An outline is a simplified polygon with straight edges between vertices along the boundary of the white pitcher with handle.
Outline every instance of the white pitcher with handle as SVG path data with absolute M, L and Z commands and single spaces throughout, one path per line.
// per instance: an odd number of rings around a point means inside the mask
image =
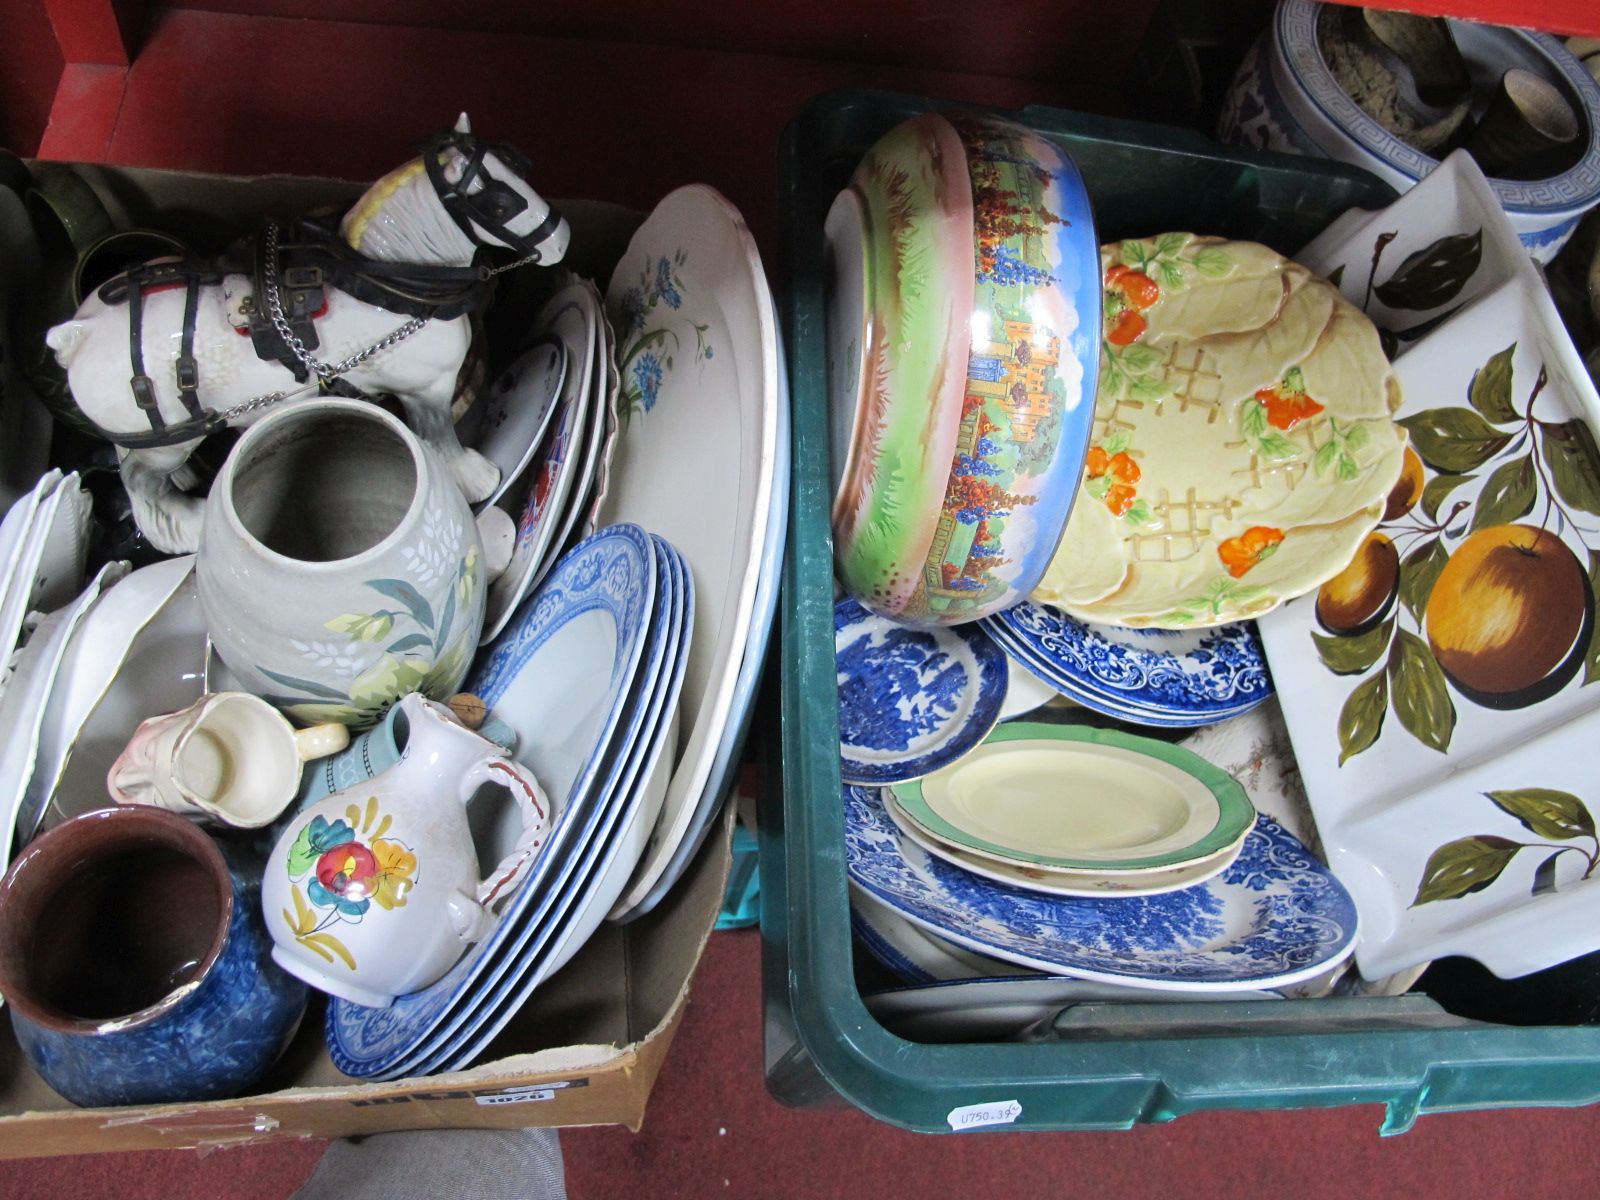
M 371 779 L 336 792 L 297 814 L 279 839 L 266 865 L 262 893 L 265 916 L 275 943 L 273 958 L 286 970 L 325 992 L 366 1006 L 382 1007 L 443 977 L 469 945 L 493 929 L 497 905 L 519 885 L 549 838 L 553 814 L 548 798 L 530 772 L 493 743 L 464 728 L 446 707 L 413 692 L 401 700 L 411 730 L 403 759 Z M 515 820 L 498 822 L 496 840 L 505 844 L 497 866 L 482 878 L 467 806 L 487 787 L 503 790 Z

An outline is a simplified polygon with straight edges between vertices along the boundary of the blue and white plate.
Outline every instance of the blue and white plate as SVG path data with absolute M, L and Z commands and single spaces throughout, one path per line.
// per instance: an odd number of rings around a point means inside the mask
M 1274 691 L 1254 624 L 1240 623 L 1204 630 L 1139 630 L 1088 624 L 1049 606 L 1025 602 L 980 623 L 1003 650 L 1040 679 L 1085 707 L 1132 722 L 1168 727 L 1206 724 L 1240 714 L 1265 700 Z
M 1347 891 L 1304 846 L 1273 820 L 1261 814 L 1232 868 L 1201 886 L 1151 897 L 1072 899 L 1039 895 L 985 880 L 930 855 L 906 838 L 890 819 L 875 788 L 846 787 L 844 796 L 848 871 L 854 883 L 910 921 L 960 946 L 1044 972 L 1170 991 L 1212 991 L 1280 987 L 1317 975 L 1353 952 L 1357 915 Z
M 335 999 L 328 1008 L 327 1037 L 334 1064 L 347 1075 L 369 1077 L 387 1074 L 448 1018 L 475 1002 L 482 976 L 502 962 L 501 951 L 525 926 L 524 918 L 561 885 L 592 836 L 598 805 L 620 745 L 633 732 L 624 724 L 625 701 L 652 660 L 645 652 L 656 630 L 651 620 L 658 592 L 655 544 L 647 533 L 632 524 L 604 529 L 570 551 L 512 620 L 468 685 L 518 734 L 518 758 L 559 802 L 551 836 L 524 883 L 511 895 L 494 930 L 435 984 L 378 1010 Z
M 1004 653 L 980 630 L 969 624 L 926 631 L 906 628 L 870 612 L 848 596 L 837 603 L 834 610 L 842 776 L 847 783 L 886 785 L 916 780 L 954 762 L 977 747 L 997 722 L 1006 693 L 1007 665 Z
M 660 586 L 671 601 L 659 607 L 659 667 L 630 700 L 627 724 L 638 731 L 612 772 L 588 847 L 564 882 L 550 893 L 550 901 L 524 921 L 524 932 L 509 953 L 509 966 L 482 982 L 472 1016 L 457 1031 L 445 1030 L 431 1040 L 434 1048 L 425 1058 L 408 1060 L 397 1067 L 395 1075 L 428 1074 L 464 1068 L 481 1053 L 543 982 L 566 964 L 596 930 L 629 881 L 646 848 L 650 830 L 661 810 L 672 765 L 669 755 L 677 733 L 676 717 L 692 630 L 695 595 L 687 565 L 669 544 L 657 537 L 658 562 L 668 575 Z

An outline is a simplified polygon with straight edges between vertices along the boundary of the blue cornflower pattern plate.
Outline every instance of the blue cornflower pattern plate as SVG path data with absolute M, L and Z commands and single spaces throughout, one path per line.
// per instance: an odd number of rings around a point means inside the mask
M 653 642 L 663 634 L 652 622 L 659 586 L 658 551 L 650 535 L 634 525 L 615 525 L 601 531 L 571 550 L 515 616 L 468 683 L 518 735 L 518 758 L 558 801 L 556 821 L 544 851 L 507 902 L 497 925 L 438 982 L 378 1010 L 335 999 L 328 1007 L 327 1040 L 334 1063 L 345 1074 L 360 1077 L 387 1075 L 452 1015 L 474 1003 L 481 978 L 503 961 L 502 952 L 527 926 L 526 916 L 541 909 L 591 841 L 614 760 L 633 732 L 624 721 L 627 697 L 656 659 Z
M 1142 724 L 1171 727 L 1206 724 L 1238 715 L 1264 701 L 1274 692 L 1254 623 L 1239 623 L 1203 630 L 1130 629 L 1088 624 L 1053 607 L 1027 602 L 979 622 L 1004 651 L 1037 677 L 1080 704 L 1104 714 Z
M 931 630 L 911 630 L 872 613 L 848 596 L 835 604 L 834 619 L 840 715 L 841 775 L 849 783 L 884 785 L 915 780 L 952 763 L 977 747 L 997 722 L 1006 692 L 1007 666 L 1004 653 L 980 630 L 970 625 Z
M 911 922 L 969 949 L 1043 972 L 1169 991 L 1202 991 L 1281 987 L 1318 975 L 1351 954 L 1357 932 L 1357 916 L 1350 896 L 1324 865 L 1278 823 L 1261 814 L 1236 862 L 1222 875 L 1200 886 L 1156 896 L 1074 900 L 1028 892 L 980 878 L 932 856 L 905 837 L 889 818 L 877 788 L 846 787 L 844 797 L 847 865 L 852 882 Z

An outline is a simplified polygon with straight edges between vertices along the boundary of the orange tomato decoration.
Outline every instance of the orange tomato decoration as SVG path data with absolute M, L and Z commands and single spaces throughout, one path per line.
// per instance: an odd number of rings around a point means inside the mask
M 1112 475 L 1125 484 L 1136 484 L 1141 477 L 1141 470 L 1135 461 L 1125 452 L 1120 452 L 1109 459 L 1106 472 Z
M 1101 446 L 1092 446 L 1087 453 L 1085 461 L 1087 475 L 1091 478 L 1096 478 L 1107 473 L 1111 459 Z
M 1295 366 L 1289 370 L 1279 384 L 1259 389 L 1254 397 L 1266 407 L 1269 425 L 1286 432 L 1303 420 L 1311 418 L 1324 411 L 1324 406 L 1307 394 L 1301 369 Z
M 1107 340 L 1117 346 L 1127 346 L 1138 340 L 1144 333 L 1148 325 L 1146 318 L 1137 310 L 1130 308 L 1120 312 L 1115 319 L 1107 336 Z
M 1241 578 L 1256 565 L 1272 555 L 1285 536 L 1284 532 L 1273 527 L 1257 526 L 1248 529 L 1240 536 L 1223 541 L 1218 548 L 1219 557 L 1233 578 Z
M 1126 514 L 1133 504 L 1136 497 L 1135 489 L 1124 484 L 1113 484 L 1108 491 L 1105 501 L 1111 512 L 1116 516 L 1120 517 Z

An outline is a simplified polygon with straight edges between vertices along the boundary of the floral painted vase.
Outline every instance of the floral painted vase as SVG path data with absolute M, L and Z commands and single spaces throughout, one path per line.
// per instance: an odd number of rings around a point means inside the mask
M 503 755 L 501 748 L 460 725 L 447 708 L 413 693 L 400 702 L 409 733 L 405 755 L 387 770 L 330 795 L 300 812 L 280 835 L 265 870 L 261 901 L 278 965 L 321 990 L 364 1006 L 385 1007 L 398 995 L 424 988 L 445 974 L 467 947 L 493 929 L 493 909 L 523 881 L 549 836 L 553 808 L 530 771 Z M 473 824 L 486 827 L 497 867 L 482 880 L 467 804 L 491 803 L 507 801 Z
M 208 630 L 220 656 L 244 685 L 304 724 L 338 721 L 361 729 L 372 725 L 395 700 L 415 690 L 438 700 L 455 693 L 465 675 L 484 620 L 486 584 L 479 535 L 464 497 L 438 458 L 399 421 L 375 405 L 356 401 L 324 401 L 279 409 L 251 428 L 232 451 L 208 498 L 195 579 Z

